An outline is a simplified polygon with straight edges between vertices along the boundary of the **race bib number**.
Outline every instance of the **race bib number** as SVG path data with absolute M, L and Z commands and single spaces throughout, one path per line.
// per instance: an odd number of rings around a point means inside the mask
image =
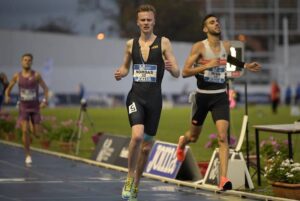
M 206 82 L 219 83 L 224 83 L 225 81 L 225 66 L 220 66 L 218 67 L 212 68 L 204 71 L 204 79 Z
M 134 64 L 133 69 L 133 80 L 136 82 L 156 82 L 157 76 L 157 65 L 141 64 Z
M 36 90 L 34 89 L 20 89 L 20 100 L 23 101 L 32 101 L 37 99 L 37 97 Z

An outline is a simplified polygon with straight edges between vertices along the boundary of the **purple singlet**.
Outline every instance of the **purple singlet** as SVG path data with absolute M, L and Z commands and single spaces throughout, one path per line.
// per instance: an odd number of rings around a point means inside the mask
M 32 115 L 37 114 L 39 115 L 39 102 L 38 98 L 39 90 L 39 85 L 37 80 L 36 79 L 35 75 L 35 71 L 31 71 L 30 76 L 26 77 L 23 76 L 21 71 L 19 74 L 18 84 L 19 88 L 19 93 L 20 103 L 19 107 L 20 113 L 20 117 L 24 120 L 28 120 L 28 116 L 32 116 Z M 38 118 L 35 120 L 34 116 L 32 121 L 38 121 Z

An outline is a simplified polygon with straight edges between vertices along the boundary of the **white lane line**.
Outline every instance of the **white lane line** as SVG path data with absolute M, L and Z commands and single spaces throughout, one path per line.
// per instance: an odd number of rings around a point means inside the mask
M 23 182 L 27 179 L 24 178 L 0 178 L 0 182 Z
M 61 180 L 47 181 L 39 181 L 35 180 L 32 178 L 0 178 L 0 184 L 3 183 L 61 183 L 65 182 Z
M 0 184 L 3 183 L 42 183 L 40 184 L 46 183 L 44 184 L 51 183 L 104 183 L 102 182 L 109 183 L 113 183 L 116 181 L 106 180 L 89 180 L 91 179 L 85 180 L 68 180 L 70 179 L 64 180 L 43 180 L 39 180 L 31 178 L 0 178 Z

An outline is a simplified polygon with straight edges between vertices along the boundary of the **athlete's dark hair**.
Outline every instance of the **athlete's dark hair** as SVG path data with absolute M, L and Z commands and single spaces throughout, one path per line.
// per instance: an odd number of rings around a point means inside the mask
M 137 9 L 136 12 L 136 16 L 138 16 L 138 13 L 141 12 L 153 12 L 155 17 L 156 15 L 156 11 L 155 7 L 149 4 L 142 4 L 144 5 L 140 5 Z
M 22 55 L 22 59 L 23 58 L 27 56 L 31 58 L 32 61 L 33 59 L 33 55 L 30 53 L 26 53 Z
M 205 16 L 202 21 L 202 30 L 203 30 L 206 24 L 206 20 L 211 17 L 219 18 L 215 15 L 213 14 L 209 14 Z

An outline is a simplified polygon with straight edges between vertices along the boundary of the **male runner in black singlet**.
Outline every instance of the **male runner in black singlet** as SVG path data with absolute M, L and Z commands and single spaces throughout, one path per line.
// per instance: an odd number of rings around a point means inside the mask
M 203 30 L 207 35 L 207 39 L 194 44 L 190 53 L 186 61 L 181 75 L 184 77 L 196 76 L 197 80 L 197 92 L 195 96 L 195 102 L 196 108 L 193 112 L 190 128 L 185 134 L 184 136 L 180 136 L 177 151 L 177 157 L 179 161 L 183 161 L 185 156 L 184 149 L 187 144 L 191 142 L 196 142 L 200 134 L 203 124 L 208 112 L 211 111 L 212 116 L 216 126 L 218 135 L 220 166 L 220 177 L 219 188 L 222 190 L 227 190 L 232 188 L 232 184 L 227 178 L 227 173 L 229 149 L 227 139 L 227 133 L 229 125 L 229 106 L 228 95 L 226 92 L 226 72 L 225 68 L 227 62 L 231 63 L 240 68 L 244 68 L 255 72 L 260 70 L 261 66 L 257 62 L 248 63 L 244 63 L 229 55 L 231 45 L 229 41 L 220 41 L 221 31 L 218 18 L 213 15 L 207 15 L 203 21 Z
M 133 63 L 132 67 L 133 81 L 132 87 L 128 95 L 126 103 L 130 123 L 132 130 L 131 140 L 129 145 L 128 166 L 128 173 L 126 181 L 122 191 L 122 199 L 137 200 L 137 195 L 139 182 L 150 151 L 153 144 L 153 138 L 156 134 L 157 129 L 159 122 L 162 106 L 161 84 L 165 70 L 169 71 L 172 76 L 178 78 L 180 74 L 172 49 L 169 39 L 156 36 L 153 32 L 153 28 L 155 24 L 155 8 L 150 5 L 141 5 L 137 10 L 137 24 L 140 30 L 140 37 L 129 40 L 126 45 L 123 64 L 116 70 L 114 75 L 116 80 L 120 80 L 128 74 L 131 62 Z

